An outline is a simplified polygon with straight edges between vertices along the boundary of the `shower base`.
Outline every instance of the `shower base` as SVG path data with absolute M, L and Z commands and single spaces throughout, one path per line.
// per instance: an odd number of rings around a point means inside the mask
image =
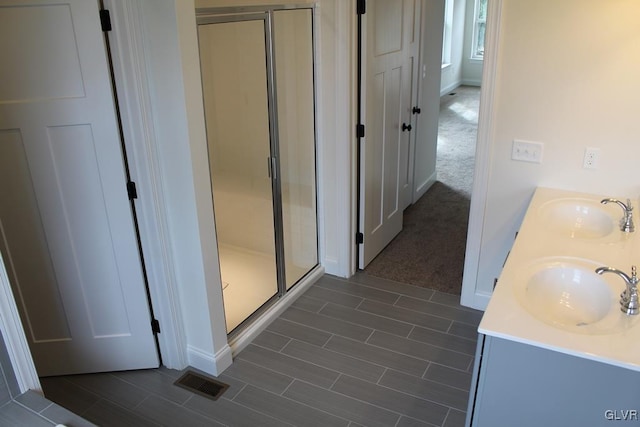
M 277 293 L 276 269 L 274 255 L 265 254 L 227 245 L 219 245 L 219 253 L 222 281 L 228 285 L 224 287 L 223 292 L 227 332 L 230 332 Z

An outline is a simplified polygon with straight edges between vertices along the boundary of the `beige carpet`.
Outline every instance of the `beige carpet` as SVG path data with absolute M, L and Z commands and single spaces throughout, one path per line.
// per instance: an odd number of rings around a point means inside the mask
M 461 86 L 441 99 L 439 122 L 437 169 L 437 181 L 420 200 L 405 210 L 403 230 L 371 263 L 363 272 L 370 275 L 459 295 L 461 291 L 462 277 L 473 173 L 480 89 L 476 87 Z

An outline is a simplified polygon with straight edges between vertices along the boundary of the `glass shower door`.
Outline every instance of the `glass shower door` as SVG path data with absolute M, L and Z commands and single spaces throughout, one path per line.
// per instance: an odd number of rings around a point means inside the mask
M 278 293 L 271 170 L 271 148 L 269 114 L 267 47 L 264 14 L 252 19 L 245 17 L 239 21 L 199 23 L 198 30 L 209 158 L 220 265 L 222 280 L 227 332 L 231 331 Z
M 315 143 L 314 82 L 312 9 L 296 9 L 294 10 L 278 10 L 273 13 L 278 135 L 278 143 L 281 180 L 283 236 L 284 252 L 284 266 L 287 290 L 318 264 Z

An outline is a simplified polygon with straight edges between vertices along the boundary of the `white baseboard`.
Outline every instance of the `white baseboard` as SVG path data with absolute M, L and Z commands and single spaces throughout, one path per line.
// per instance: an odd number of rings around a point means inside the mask
M 460 305 L 483 311 L 485 311 L 488 305 L 491 295 L 481 292 L 476 292 L 472 294 L 465 293 L 464 289 L 461 296 Z
M 441 89 L 440 94 L 441 97 L 447 94 L 455 89 L 461 85 L 462 83 L 461 81 L 457 81 Z
M 318 266 L 290 290 L 285 296 L 259 316 L 251 325 L 229 341 L 229 345 L 232 351 L 234 357 L 249 344 L 270 324 L 281 314 L 315 282 L 325 273 L 324 267 Z
M 414 191 L 412 203 L 417 202 L 428 190 L 436 181 L 437 177 L 437 173 L 435 170 L 423 183 L 416 187 L 415 191 Z
M 230 346 L 226 345 L 218 352 L 215 355 L 205 351 L 189 345 L 187 348 L 188 365 L 192 367 L 211 375 L 217 376 L 232 364 L 232 352 Z
M 481 80 L 471 80 L 463 79 L 459 85 L 472 86 L 480 87 L 481 85 Z

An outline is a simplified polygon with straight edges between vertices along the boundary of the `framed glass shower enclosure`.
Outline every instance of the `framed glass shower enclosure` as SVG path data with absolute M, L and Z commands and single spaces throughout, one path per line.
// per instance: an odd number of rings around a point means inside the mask
M 238 330 L 253 315 L 279 299 L 318 264 L 315 131 L 314 44 L 313 39 L 314 9 L 307 5 L 303 7 L 293 7 L 201 9 L 197 11 L 198 34 L 211 183 L 227 329 L 228 333 Z

